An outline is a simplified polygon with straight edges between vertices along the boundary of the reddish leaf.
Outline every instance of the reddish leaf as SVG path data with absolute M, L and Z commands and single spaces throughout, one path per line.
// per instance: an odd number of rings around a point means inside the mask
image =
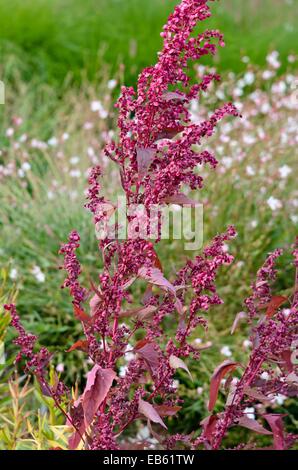
M 263 304 L 262 304 L 258 307 L 262 309 L 266 308 L 266 314 L 267 318 L 271 318 L 277 311 L 280 306 L 288 300 L 287 297 L 283 296 L 273 296 L 269 303 Z
M 211 378 L 210 389 L 210 393 L 208 409 L 210 411 L 212 411 L 215 405 L 217 398 L 221 380 L 222 380 L 224 376 L 236 369 L 239 364 L 238 362 L 235 362 L 227 360 L 220 365 L 216 368 Z
M 115 372 L 111 369 L 103 369 L 99 366 L 95 365 L 92 369 L 87 375 L 87 383 L 85 389 L 81 398 L 84 413 L 85 424 L 87 428 L 91 423 L 94 417 L 94 416 L 100 405 L 106 397 L 112 385 L 112 383 L 116 376 Z
M 216 414 L 215 415 L 211 415 L 203 419 L 200 424 L 203 426 L 204 436 L 205 437 L 207 438 L 210 443 L 212 443 L 213 439 L 213 435 L 219 418 L 218 417 Z
M 91 324 L 92 320 L 78 305 L 74 304 L 74 311 L 75 317 L 83 323 L 86 324 Z
M 145 304 L 146 304 L 150 301 L 153 296 L 152 290 L 152 286 L 150 283 L 147 287 L 142 299 L 142 303 Z
M 142 414 L 151 421 L 159 424 L 166 429 L 167 429 L 167 427 L 158 413 L 155 409 L 150 403 L 146 402 L 140 398 L 139 400 L 139 404 L 138 409 L 140 413 L 141 414 Z
M 157 411 L 160 416 L 174 416 L 180 411 L 182 407 L 178 406 L 157 405 L 156 405 L 154 405 L 155 410 Z
M 157 309 L 157 307 L 153 305 L 149 305 L 147 306 L 120 312 L 120 316 L 121 318 L 126 317 L 130 317 L 135 315 L 141 320 L 143 320 L 152 315 Z
M 137 315 L 139 320 L 143 321 L 144 320 L 150 318 L 152 318 L 153 313 L 156 312 L 157 308 L 158 307 L 151 305 L 147 305 L 149 306 L 145 307 L 139 311 Z
M 91 314 L 93 316 L 95 314 L 99 306 L 101 301 L 100 297 L 96 294 L 90 299 L 89 306 L 90 304 Z
M 115 372 L 111 369 L 103 369 L 96 364 L 87 375 L 87 381 L 85 389 L 83 393 L 75 403 L 74 408 L 79 413 L 81 409 L 83 412 L 83 421 L 79 427 L 80 434 L 76 431 L 71 437 L 69 441 L 69 445 L 71 449 L 76 449 L 81 439 L 81 437 L 92 422 L 99 407 L 106 397 L 112 385 L 113 380 L 116 376 Z
M 142 179 L 146 175 L 151 164 L 154 159 L 156 152 L 156 150 L 151 148 L 137 148 L 137 161 L 139 178 Z
M 164 130 L 160 132 L 157 137 L 157 140 L 162 139 L 171 139 L 184 130 L 184 126 L 178 126 L 176 127 L 170 127 L 163 129 Z
M 173 355 L 171 355 L 169 359 L 169 363 L 171 368 L 175 369 L 180 368 L 184 369 L 188 374 L 192 381 L 192 376 L 187 366 L 182 359 L 179 358 Z
M 138 342 L 135 347 L 135 351 L 145 360 L 148 366 L 151 370 L 153 370 L 158 367 L 160 359 L 160 353 L 157 349 L 157 345 L 156 344 L 145 339 Z
M 180 206 L 186 205 L 194 207 L 198 205 L 199 203 L 189 198 L 184 194 L 183 193 L 179 193 L 171 196 L 168 196 L 161 201 L 162 202 L 168 204 L 173 204 L 182 205 Z
M 282 352 L 281 356 L 283 361 L 283 365 L 288 372 L 293 372 L 294 368 L 293 360 L 292 359 L 293 351 L 289 350 L 286 350 Z
M 262 416 L 265 418 L 269 425 L 273 433 L 274 445 L 275 450 L 284 450 L 286 446 L 285 443 L 284 428 L 283 424 L 283 420 L 282 418 L 286 415 L 276 414 L 266 414 Z
M 272 435 L 272 432 L 271 432 L 266 429 L 257 421 L 253 419 L 248 418 L 247 416 L 244 416 L 239 419 L 238 425 L 244 427 L 253 431 L 259 434 L 268 435 Z
M 184 314 L 184 311 L 183 306 L 179 298 L 177 297 L 176 296 L 175 307 L 176 309 L 179 314 L 182 315 Z
M 237 327 L 239 322 L 243 319 L 247 317 L 247 314 L 244 312 L 239 312 L 236 316 L 233 323 L 231 330 L 231 334 L 235 334 L 234 333 Z
M 267 402 L 271 401 L 272 399 L 268 397 L 256 389 L 248 387 L 244 387 L 244 391 L 246 395 L 257 400 Z
M 127 281 L 121 286 L 123 290 L 125 290 L 129 288 L 134 282 L 136 279 L 136 277 L 135 277 L 131 278 L 131 279 Z
M 66 352 L 70 352 L 75 350 L 79 350 L 84 352 L 88 352 L 88 341 L 86 340 L 79 340 L 73 344 Z
M 163 94 L 163 98 L 165 102 L 166 100 L 167 102 L 172 100 L 185 101 L 186 99 L 185 94 L 184 94 L 180 92 L 167 92 Z
M 160 260 L 156 252 L 155 251 L 154 249 L 155 257 L 154 266 L 160 270 L 161 272 L 162 270 L 162 265 Z
M 174 286 L 164 277 L 162 272 L 157 268 L 151 268 L 143 267 L 139 269 L 138 274 L 141 277 L 151 283 L 159 286 L 163 289 L 170 291 L 173 295 L 176 295 L 176 292 Z

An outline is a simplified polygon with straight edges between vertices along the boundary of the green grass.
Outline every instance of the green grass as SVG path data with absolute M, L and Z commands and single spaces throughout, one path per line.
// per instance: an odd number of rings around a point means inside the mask
M 137 75 L 144 66 L 154 63 L 156 54 L 161 45 L 160 30 L 177 0 L 87 0 L 83 2 L 79 0 L 29 0 L 25 2 L 21 0 L 0 0 L 0 46 L 1 62 L 5 67 L 5 78 L 9 78 L 14 65 L 25 80 L 39 79 L 46 83 L 62 84 L 66 76 L 79 82 L 84 76 L 95 80 L 104 63 L 110 64 L 113 74 L 117 71 L 120 63 L 125 64 L 125 78 L 127 83 L 133 83 Z M 216 60 L 220 65 L 219 69 L 238 72 L 244 69 L 241 57 L 248 54 L 254 64 L 263 65 L 268 50 L 274 48 L 280 51 L 283 61 L 289 52 L 297 50 L 297 37 L 294 30 L 294 19 L 298 12 L 298 3 L 285 0 L 225 0 L 212 4 L 213 18 L 204 23 L 204 27 L 218 27 L 224 32 L 228 47 L 220 52 Z M 18 64 L 11 64 L 11 57 L 17 57 Z

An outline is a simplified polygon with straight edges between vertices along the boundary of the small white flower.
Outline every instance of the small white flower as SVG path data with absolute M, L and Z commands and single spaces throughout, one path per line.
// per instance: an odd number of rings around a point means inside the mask
M 241 260 L 237 262 L 236 265 L 240 270 L 245 264 L 244 261 Z
M 254 419 L 256 419 L 255 415 L 255 411 L 254 407 L 248 407 L 244 409 L 244 412 L 246 416 L 250 419 L 256 420 Z
M 100 110 L 99 111 L 99 117 L 102 119 L 106 119 L 108 116 L 108 112 L 104 109 Z
M 258 225 L 258 221 L 257 220 L 253 220 L 250 222 L 250 226 L 253 228 L 256 228 Z
M 298 215 L 297 215 L 294 214 L 290 216 L 291 219 L 294 224 L 297 224 L 298 222 Z
M 279 53 L 278 51 L 274 51 L 267 55 L 266 59 L 269 65 L 275 69 L 277 69 L 279 68 L 281 64 L 278 59 L 279 55 Z
M 285 93 L 285 92 L 287 88 L 286 83 L 283 81 L 281 81 L 272 85 L 272 92 L 277 94 L 281 94 Z
M 238 87 L 242 89 L 243 88 L 246 86 L 246 83 L 244 79 L 240 79 L 239 81 L 238 79 L 237 85 L 240 86 Z
M 31 166 L 29 162 L 24 162 L 21 166 L 22 170 L 25 172 L 29 171 L 31 168 Z
M 128 344 L 126 348 L 126 352 L 124 357 L 126 362 L 130 362 L 130 361 L 135 359 L 135 355 L 132 351 L 133 347 L 132 345 Z
M 103 109 L 102 103 L 99 101 L 92 101 L 91 104 L 91 111 L 93 112 L 97 112 Z
M 27 141 L 27 135 L 26 134 L 22 134 L 20 138 L 19 137 L 19 142 L 22 143 L 23 143 Z
M 108 81 L 107 85 L 108 89 L 113 90 L 117 85 L 117 81 L 116 79 L 112 79 Z
M 269 70 L 265 70 L 262 75 L 262 77 L 264 80 L 268 80 L 274 77 L 275 73 L 273 71 Z
M 148 427 L 147 426 L 143 426 L 138 432 L 137 437 L 138 439 L 143 440 L 147 440 L 150 436 L 150 432 Z
M 8 137 L 12 137 L 14 134 L 14 129 L 12 128 L 8 128 L 6 131 L 6 136 Z
M 225 243 L 224 242 L 222 247 L 224 252 L 227 253 L 228 253 L 229 249 L 229 245 Z
M 227 346 L 223 346 L 220 351 L 222 355 L 223 355 L 227 357 L 231 357 L 232 355 L 232 353 L 229 346 L 225 345 Z
M 261 376 L 260 374 L 261 379 L 266 380 L 268 380 L 270 377 L 269 373 L 265 371 L 263 372 L 262 372 Z
M 249 165 L 246 167 L 246 171 L 247 175 L 252 176 L 256 175 L 255 174 L 255 171 L 253 167 Z
M 194 340 L 194 344 L 198 345 L 202 344 L 202 339 L 201 338 L 197 338 Z
M 233 160 L 231 157 L 223 157 L 221 161 L 222 161 L 222 163 L 226 168 L 230 168 L 232 166 Z
M 292 169 L 287 165 L 283 165 L 283 166 L 279 168 L 279 171 L 278 169 L 281 178 L 287 178 L 287 177 L 292 171 Z
M 197 389 L 197 393 L 198 395 L 202 395 L 203 391 L 203 387 L 198 387 Z
M 216 93 L 217 98 L 221 100 L 223 100 L 227 97 L 225 97 L 225 93 L 221 90 L 217 90 Z
M 282 205 L 281 201 L 273 196 L 269 196 L 271 197 L 267 200 L 268 207 L 269 206 L 272 211 L 275 211 L 281 208 L 282 206 Z
M 291 311 L 291 309 L 287 308 L 285 309 L 283 309 L 283 314 L 286 318 L 290 315 Z
M 63 372 L 64 370 L 64 365 L 63 363 L 59 363 L 56 367 L 56 371 L 59 372 Z
M 248 145 L 251 145 L 255 143 L 256 142 L 256 138 L 253 136 L 249 134 L 244 134 L 243 138 L 243 142 Z
M 70 164 L 75 165 L 77 165 L 79 162 L 80 161 L 80 157 L 78 156 L 74 156 L 70 158 Z
M 53 137 L 49 139 L 47 143 L 52 147 L 53 147 L 57 146 L 58 142 L 58 139 L 55 137 Z
M 32 268 L 31 272 L 39 283 L 44 283 L 45 281 L 45 274 L 42 272 L 40 267 L 36 265 Z
M 251 341 L 246 339 L 246 340 L 243 341 L 243 346 L 246 350 L 247 349 L 251 348 L 252 344 L 252 343 Z
M 123 376 L 124 378 L 128 369 L 128 367 L 126 366 L 120 366 L 119 371 L 119 376 L 123 378 Z
M 243 95 L 243 91 L 240 87 L 238 88 L 239 87 L 235 88 L 233 93 L 235 97 L 239 97 Z
M 243 78 L 246 85 L 252 85 L 254 83 L 255 79 L 255 74 L 251 71 L 249 71 L 245 73 L 244 78 Z
M 12 280 L 16 280 L 18 277 L 18 270 L 16 268 L 12 268 L 9 274 L 10 279 Z
M 288 398 L 286 396 L 281 394 L 277 394 L 274 398 L 274 402 L 279 405 L 283 405 L 285 400 Z
M 83 127 L 85 130 L 89 130 L 93 128 L 93 123 L 88 121 L 84 123 Z
M 179 380 L 173 380 L 172 383 L 173 388 L 178 389 L 178 388 L 180 384 Z
M 81 175 L 81 171 L 77 169 L 72 169 L 71 171 L 70 169 L 69 175 L 73 178 L 79 178 Z
M 260 110 L 262 114 L 268 114 L 268 112 L 269 112 L 271 108 L 270 109 L 270 104 L 267 102 L 266 102 L 262 104 Z

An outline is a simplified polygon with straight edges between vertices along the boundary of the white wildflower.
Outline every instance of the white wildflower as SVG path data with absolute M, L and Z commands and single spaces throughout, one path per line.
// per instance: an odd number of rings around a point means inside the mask
M 16 280 L 18 277 L 18 272 L 17 268 L 12 268 L 10 271 L 9 276 L 11 280 Z
M 256 420 L 254 419 L 256 419 L 255 415 L 255 411 L 254 407 L 246 407 L 244 410 L 244 414 L 250 419 Z
M 226 345 L 222 347 L 220 351 L 222 355 L 223 355 L 227 357 L 231 357 L 232 355 L 232 353 L 229 346 Z
M 31 272 L 39 283 L 44 283 L 45 281 L 45 274 L 42 272 L 40 267 L 36 265 L 32 268 Z
M 280 170 L 278 170 L 281 177 L 282 178 L 287 178 L 287 177 L 292 171 L 292 169 L 287 165 L 283 165 L 283 166 L 278 169 Z
M 108 89 L 113 90 L 117 85 L 117 80 L 115 79 L 110 79 L 107 84 Z
M 273 196 L 269 196 L 271 197 L 267 200 L 268 207 L 269 206 L 272 211 L 275 211 L 281 208 L 282 206 L 282 205 L 281 201 Z

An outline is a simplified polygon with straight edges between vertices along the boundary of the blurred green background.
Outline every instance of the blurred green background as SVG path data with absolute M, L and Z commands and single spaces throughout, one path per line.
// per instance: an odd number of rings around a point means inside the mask
M 0 45 L 1 63 L 5 65 L 8 74 L 10 71 L 12 54 L 19 62 L 20 74 L 27 80 L 37 77 L 48 83 L 61 84 L 68 75 L 72 80 L 79 81 L 86 76 L 90 79 L 94 79 L 103 64 L 109 63 L 114 74 L 120 63 L 125 64 L 125 78 L 127 83 L 131 84 L 142 67 L 154 63 L 157 52 L 161 46 L 160 31 L 177 0 L 11 0 L 0 0 Z M 269 49 L 278 49 L 283 60 L 289 52 L 297 50 L 298 40 L 295 24 L 298 14 L 298 2 L 294 0 L 223 0 L 212 4 L 213 17 L 208 23 L 208 27 L 223 29 L 228 47 L 222 51 L 216 60 L 220 65 L 220 70 L 240 72 L 246 65 L 240 60 L 244 56 L 248 56 L 254 64 L 264 65 L 266 55 Z

